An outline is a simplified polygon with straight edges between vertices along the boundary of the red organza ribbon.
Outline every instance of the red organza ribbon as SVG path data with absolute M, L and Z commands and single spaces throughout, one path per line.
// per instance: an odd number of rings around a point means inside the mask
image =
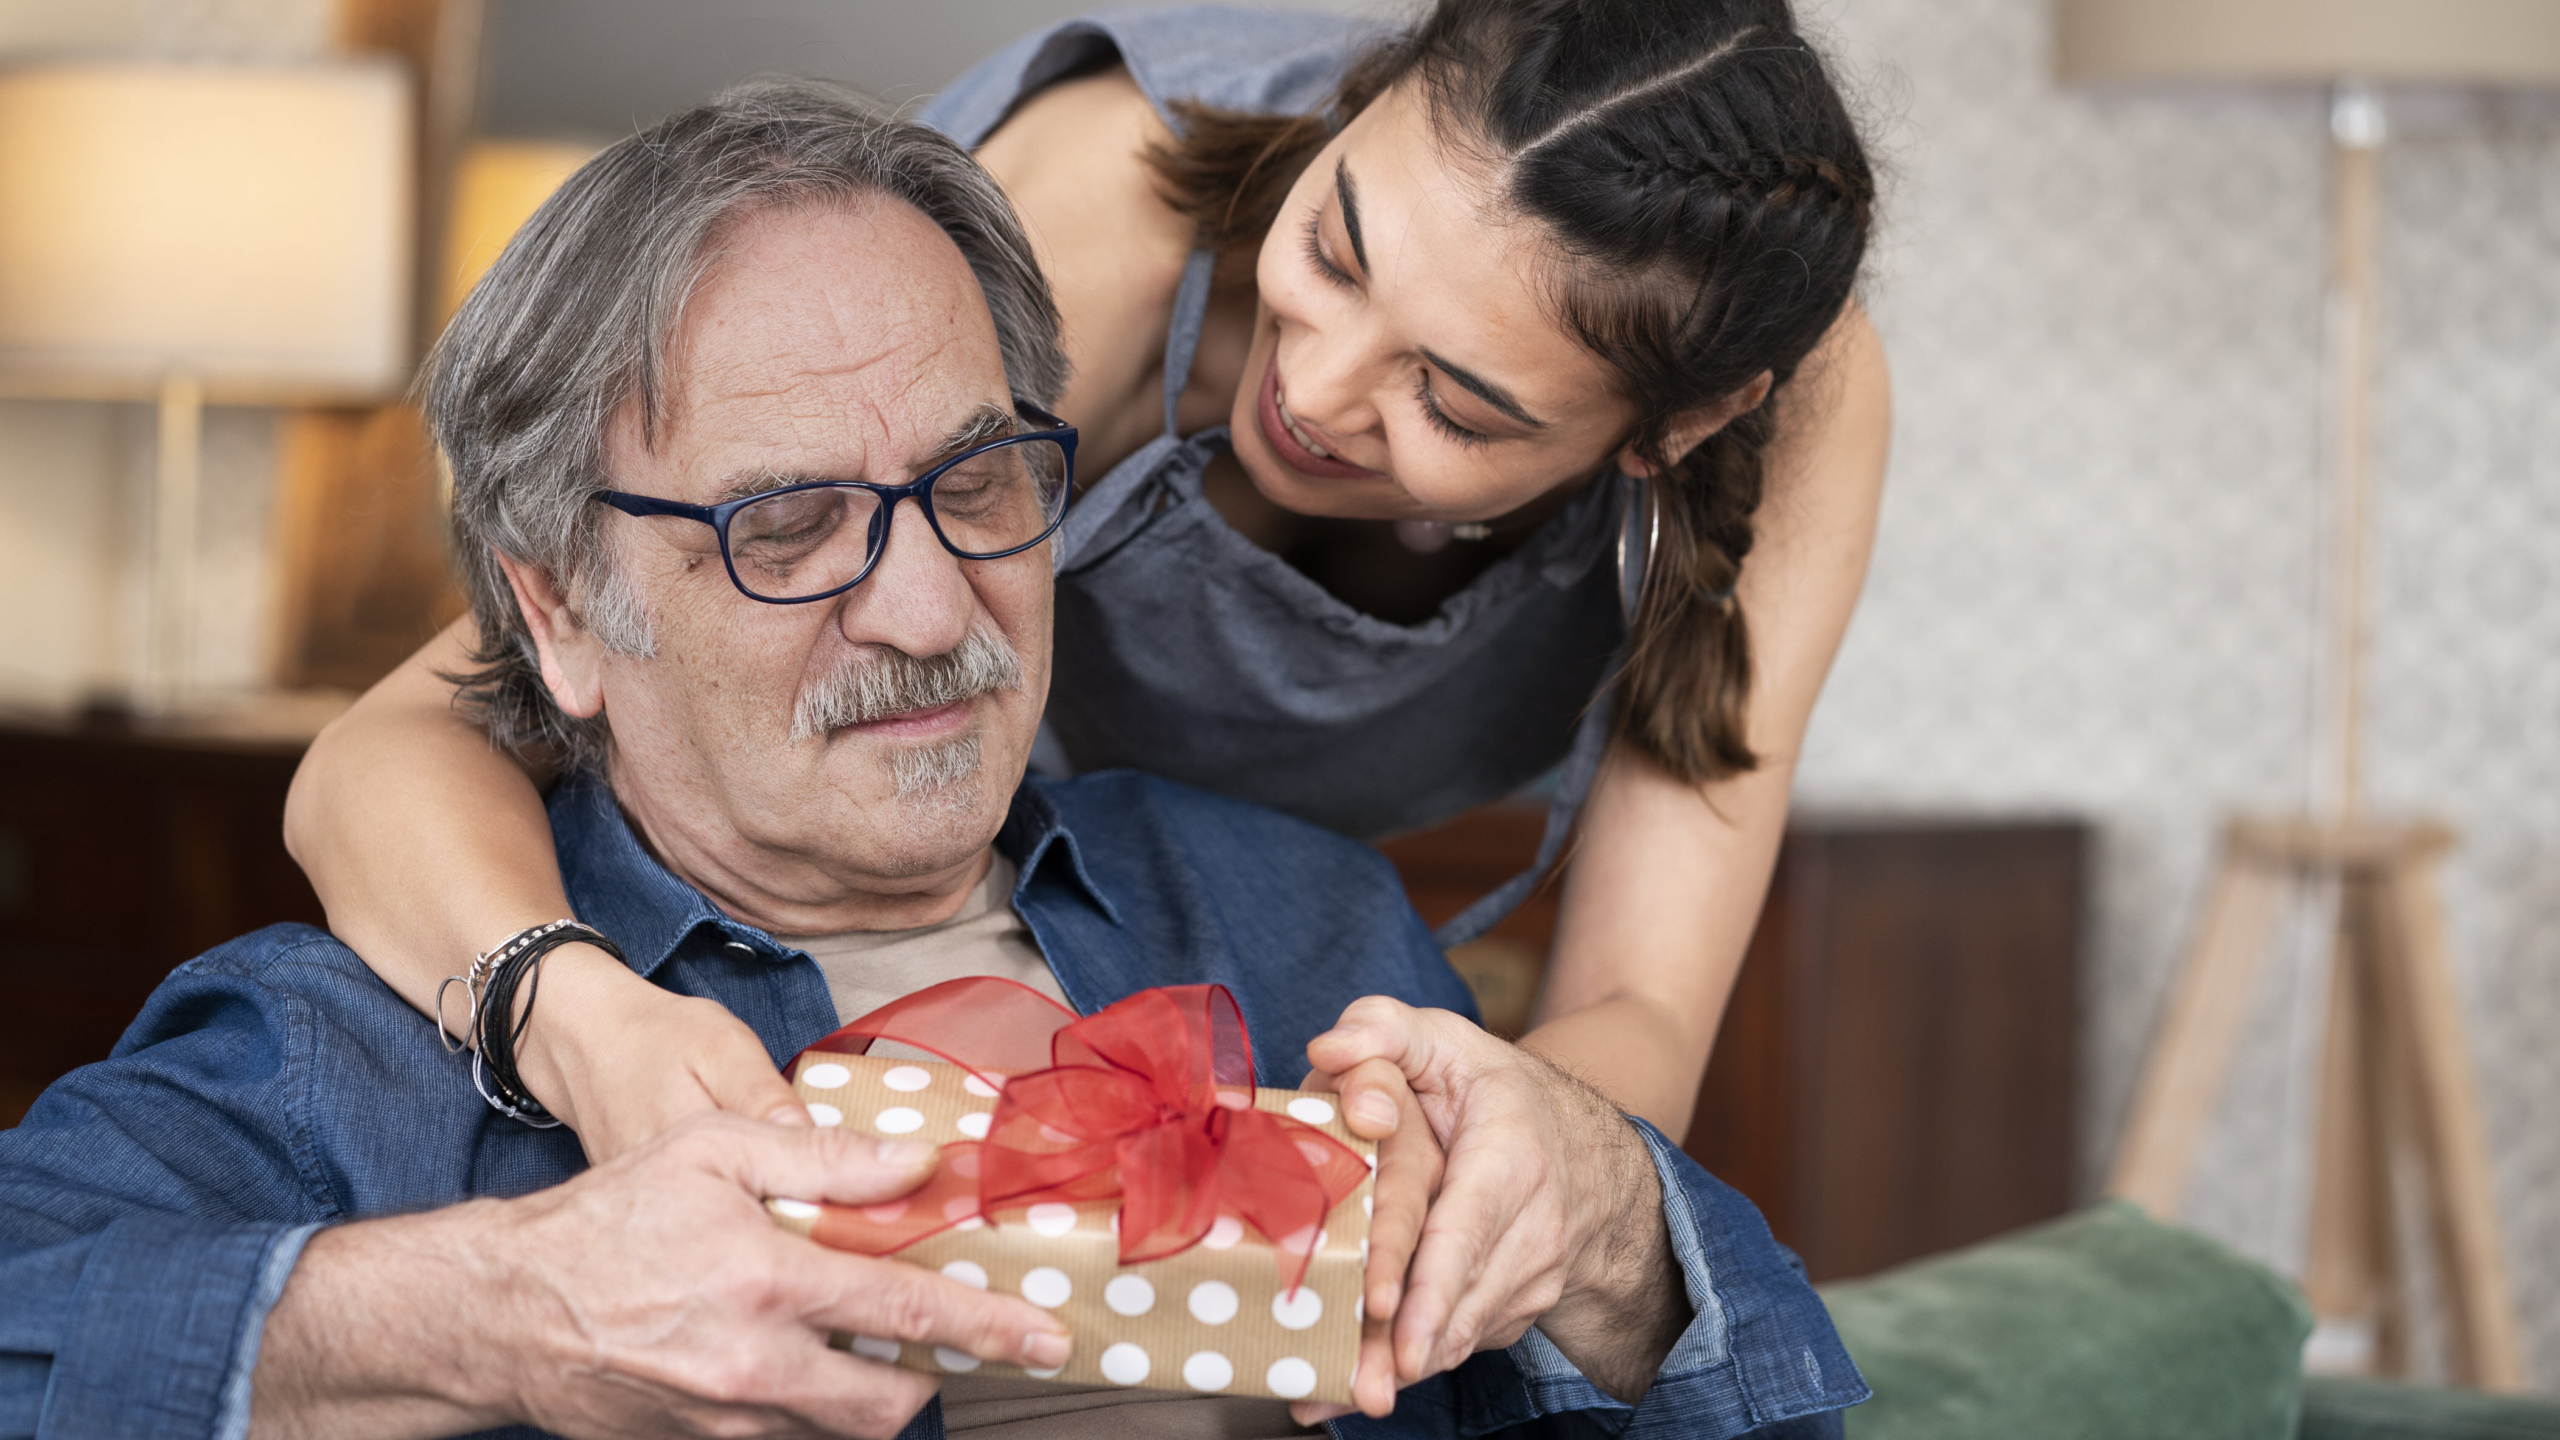
M 895 1040 L 953 1062 L 999 1092 L 986 1141 L 948 1143 L 935 1177 L 903 1200 L 863 1208 L 826 1207 L 813 1233 L 823 1244 L 880 1255 L 1001 1208 L 1119 1198 L 1119 1257 L 1122 1264 L 1165 1258 L 1201 1241 L 1225 1209 L 1262 1233 L 1275 1247 L 1288 1289 L 1299 1284 L 1328 1214 L 1369 1172 L 1360 1155 L 1312 1126 L 1256 1108 L 1250 1042 L 1234 997 L 1221 985 L 1151 988 L 1083 1019 L 1031 988 L 1003 978 L 971 977 L 942 983 L 893 1001 L 809 1047 L 794 1067 L 823 1052 L 865 1054 L 875 1039 Z

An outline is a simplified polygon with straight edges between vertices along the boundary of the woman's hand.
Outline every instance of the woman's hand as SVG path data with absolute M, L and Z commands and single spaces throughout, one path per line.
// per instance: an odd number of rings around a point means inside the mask
M 1372 1192 L 1368 1260 L 1364 1271 L 1362 1335 L 1352 1389 L 1355 1406 L 1299 1401 L 1290 1408 L 1296 1424 L 1314 1426 L 1355 1409 L 1381 1419 L 1391 1412 L 1400 1380 L 1391 1348 L 1391 1326 L 1402 1295 L 1407 1269 L 1444 1171 L 1443 1151 L 1401 1070 L 1381 1058 L 1364 1062 L 1337 1076 L 1319 1071 L 1308 1076 L 1304 1089 L 1341 1093 L 1345 1123 L 1356 1136 L 1379 1143 L 1378 1161 Z
M 719 1110 L 786 1125 L 809 1125 L 808 1114 L 751 1029 L 717 1002 L 674 994 L 644 980 L 605 952 L 586 945 L 567 945 L 545 958 L 535 1010 L 517 1051 L 518 1070 L 534 1097 L 578 1135 L 591 1163 L 600 1165 L 645 1143 L 693 1114 Z
M 1639 1398 L 1691 1315 L 1661 1213 L 1661 1187 L 1645 1144 L 1607 1098 L 1535 1055 L 1497 1039 L 1456 1014 L 1369 996 L 1348 1007 L 1337 1027 L 1309 1042 L 1310 1062 L 1333 1079 L 1349 1116 L 1382 1115 L 1406 1087 L 1445 1153 L 1445 1167 L 1392 1315 L 1390 1344 L 1399 1387 L 1454 1367 L 1478 1350 L 1508 1346 L 1536 1322 L 1594 1384 L 1623 1400 Z M 1377 1319 L 1381 1237 L 1373 1234 L 1370 1316 Z M 1385 1216 L 1388 1189 L 1382 1157 L 1378 1209 Z

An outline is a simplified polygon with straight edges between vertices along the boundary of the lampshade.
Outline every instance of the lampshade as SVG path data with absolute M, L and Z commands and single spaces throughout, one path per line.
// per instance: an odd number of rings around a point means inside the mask
M 141 399 L 175 375 L 200 383 L 208 400 L 257 403 L 366 398 L 397 389 L 406 378 L 413 233 L 411 117 L 406 73 L 388 62 L 277 66 L 101 63 L 44 65 L 0 73 L 0 388 L 16 393 Z
M 472 142 L 462 154 L 454 176 L 443 255 L 439 318 L 449 318 L 527 219 L 572 174 L 596 154 L 595 146 L 556 141 L 483 139 Z
M 2560 4 L 2550 0 L 2057 0 L 2056 57 L 2061 78 L 2075 82 L 2197 80 L 2326 83 L 2335 80 L 2480 86 L 2546 86 L 2560 83 Z

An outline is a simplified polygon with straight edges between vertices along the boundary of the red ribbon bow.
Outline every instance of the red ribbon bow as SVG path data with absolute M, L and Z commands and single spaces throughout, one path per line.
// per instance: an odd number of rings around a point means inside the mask
M 1235 1000 L 1222 985 L 1149 989 L 1082 1019 L 1028 986 L 987 976 L 936 984 L 883 1006 L 804 1050 L 794 1069 L 819 1052 L 866 1054 L 876 1038 L 916 1047 L 959 1065 L 999 1092 L 986 1141 L 948 1143 L 935 1176 L 906 1199 L 858 1209 L 827 1206 L 813 1232 L 823 1244 L 868 1254 L 886 1254 L 975 1217 L 1037 1203 L 1120 1198 L 1119 1257 L 1121 1264 L 1164 1258 L 1200 1242 L 1224 1209 L 1250 1224 L 1276 1247 L 1289 1289 L 1299 1284 L 1328 1214 L 1369 1172 L 1363 1158 L 1319 1129 L 1256 1108 L 1250 1040 Z

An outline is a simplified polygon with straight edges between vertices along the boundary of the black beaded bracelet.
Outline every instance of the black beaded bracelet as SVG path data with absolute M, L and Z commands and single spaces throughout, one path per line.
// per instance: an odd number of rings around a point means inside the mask
M 497 1111 L 535 1128 L 551 1128 L 561 1124 L 530 1094 L 516 1067 L 516 1047 L 530 1023 L 539 988 L 542 961 L 555 949 L 573 943 L 588 943 L 627 963 L 624 953 L 600 932 L 575 920 L 564 919 L 518 932 L 490 951 L 476 957 L 468 975 L 448 976 L 438 994 L 438 1025 L 449 1051 L 471 1048 L 474 1086 Z M 456 1037 L 444 1020 L 444 993 L 457 982 L 465 986 L 471 1011 L 462 1036 Z M 522 1014 L 516 1013 L 514 1003 L 519 988 L 525 996 Z

